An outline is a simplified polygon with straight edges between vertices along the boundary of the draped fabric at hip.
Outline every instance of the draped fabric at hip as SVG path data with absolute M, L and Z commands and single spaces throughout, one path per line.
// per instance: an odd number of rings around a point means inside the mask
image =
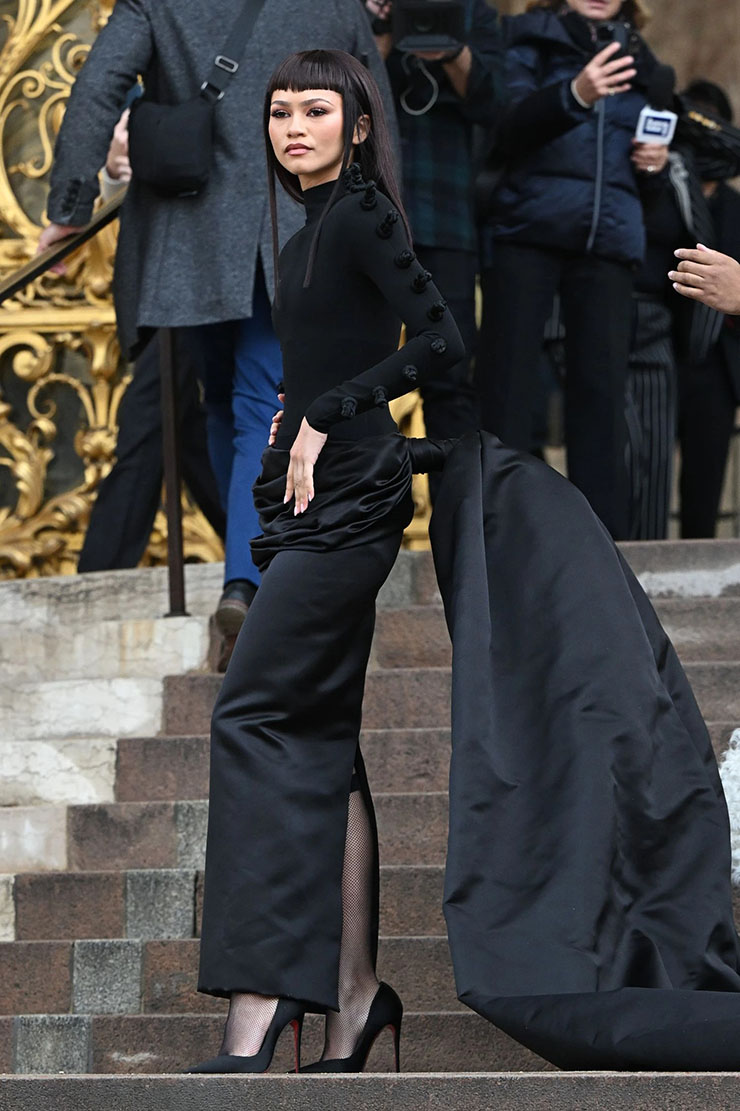
M 445 891 L 445 910 L 459 998 L 556 1066 L 574 1069 L 737 1069 L 740 1065 L 740 948 L 731 909 L 729 828 L 726 807 L 708 734 L 679 661 L 641 588 L 579 491 L 546 466 L 484 434 L 464 438 L 448 459 L 432 523 L 434 556 L 454 647 L 449 847 Z
M 263 455 L 263 471 L 252 489 L 263 533 L 251 541 L 252 556 L 260 571 L 264 570 L 277 552 L 292 549 L 308 551 L 329 551 L 367 543 L 405 528 L 413 517 L 413 502 L 411 496 L 411 464 L 407 440 L 398 433 L 348 441 L 329 439 L 321 452 L 314 471 L 315 493 L 309 512 L 295 518 L 292 502 L 284 506 L 285 481 L 290 458 L 289 451 L 268 448 Z

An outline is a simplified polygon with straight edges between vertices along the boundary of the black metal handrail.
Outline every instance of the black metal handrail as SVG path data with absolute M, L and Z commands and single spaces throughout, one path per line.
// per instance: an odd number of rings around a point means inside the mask
M 167 616 L 186 616 L 181 500 L 180 461 L 177 409 L 174 375 L 172 331 L 163 327 L 160 331 L 160 368 L 163 446 L 163 464 L 168 544 L 168 573 L 170 610 Z M 21 291 L 96 235 L 116 218 L 123 203 L 125 194 L 121 192 L 99 208 L 89 224 L 79 231 L 61 240 L 23 265 L 0 283 L 0 305 Z

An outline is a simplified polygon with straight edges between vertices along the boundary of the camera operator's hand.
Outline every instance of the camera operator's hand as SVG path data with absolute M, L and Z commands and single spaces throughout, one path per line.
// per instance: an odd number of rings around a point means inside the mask
M 647 143 L 633 139 L 631 160 L 636 170 L 641 173 L 651 174 L 660 173 L 668 163 L 669 155 L 669 149 L 665 144 Z
M 614 59 L 614 55 L 622 48 L 618 42 L 612 42 L 595 56 L 591 60 L 578 75 L 573 82 L 573 90 L 579 100 L 590 107 L 603 97 L 628 91 L 631 87 L 630 81 L 636 74 L 633 57 L 628 55 Z
M 392 13 L 392 0 L 365 0 L 365 7 L 372 19 L 389 23 Z M 374 29 L 375 40 L 379 52 L 384 61 L 388 56 L 392 48 L 392 35 L 390 30 L 377 33 Z

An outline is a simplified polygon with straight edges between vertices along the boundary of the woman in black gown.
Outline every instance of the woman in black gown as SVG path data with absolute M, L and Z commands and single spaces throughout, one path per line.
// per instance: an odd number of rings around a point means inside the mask
M 410 449 L 389 414 L 388 401 L 413 389 L 425 373 L 451 367 L 464 355 L 460 336 L 434 283 L 415 259 L 393 175 L 390 143 L 377 89 L 364 67 L 348 54 L 318 50 L 290 57 L 277 69 L 268 89 L 265 118 L 273 200 L 275 176 L 306 209 L 307 225 L 287 243 L 280 256 L 274 320 L 284 359 L 285 411 L 274 446 L 267 449 L 254 494 L 264 533 L 251 545 L 264 577 L 235 648 L 213 716 L 209 823 L 199 988 L 231 1000 L 221 1055 L 196 1071 L 261 1071 L 268 1066 L 278 1034 L 291 1021 L 298 1034 L 304 1010 L 327 1012 L 326 1045 L 318 1070 L 361 1070 L 373 1039 L 387 1025 L 400 1034 L 401 1000 L 375 976 L 378 903 L 377 840 L 372 805 L 358 744 L 365 673 L 374 625 L 376 595 L 395 562 L 404 528 L 412 517 Z M 407 326 L 407 343 L 398 350 L 401 319 Z
M 543 463 L 486 435 L 465 437 L 448 456 L 432 523 L 434 558 L 453 644 L 452 755 L 445 911 L 459 999 L 561 1068 L 736 1069 L 740 1066 L 740 943 L 733 924 L 727 811 L 708 733 L 680 664 L 647 599 L 582 494 Z M 386 402 L 409 389 L 429 369 L 461 358 L 461 341 L 438 293 L 412 254 L 392 177 L 382 113 L 371 79 L 353 59 L 329 51 L 288 58 L 269 86 L 267 120 L 278 178 L 306 205 L 307 225 L 282 251 L 275 321 L 285 360 L 285 414 L 255 490 L 264 533 L 252 546 L 266 573 L 240 636 L 214 712 L 209 828 L 199 988 L 231 999 L 222 1054 L 195 1071 L 259 1072 L 268 1067 L 279 1031 L 309 1010 L 327 1013 L 325 1053 L 308 1071 L 361 1070 L 373 1039 L 384 1027 L 401 1028 L 401 1000 L 375 977 L 378 877 L 374 816 L 358 744 L 363 687 L 378 590 L 393 564 L 411 508 L 412 445 L 396 433 Z M 422 465 L 444 456 L 444 445 L 427 445 Z M 406 321 L 408 343 L 398 351 L 399 318 Z

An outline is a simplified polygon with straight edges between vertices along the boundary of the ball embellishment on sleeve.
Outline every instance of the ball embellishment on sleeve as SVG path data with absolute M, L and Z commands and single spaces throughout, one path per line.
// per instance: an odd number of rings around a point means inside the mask
M 438 337 L 431 342 L 430 346 L 433 353 L 442 356 L 447 350 L 447 341 L 442 337 Z
M 403 368 L 402 373 L 403 377 L 410 383 L 413 384 L 417 382 L 418 378 L 418 370 L 416 366 L 409 364 Z
M 374 181 L 371 181 L 366 185 L 364 195 L 360 202 L 361 207 L 367 211 L 374 209 L 377 205 L 376 186 Z
M 408 269 L 416 258 L 415 254 L 413 251 L 406 249 L 398 254 L 394 259 L 394 264 L 400 269 Z
M 441 300 L 434 303 L 429 309 L 427 313 L 428 318 L 434 322 L 441 320 L 445 313 L 447 306 L 445 301 Z
M 395 209 L 391 209 L 386 214 L 376 228 L 376 233 L 380 239 L 389 239 L 393 232 L 393 227 L 399 219 L 399 214 Z
M 342 419 L 350 419 L 355 417 L 357 412 L 357 404 L 354 398 L 347 397 L 342 400 L 340 410 Z
M 427 285 L 432 279 L 432 274 L 426 270 L 422 270 L 413 278 L 412 287 L 413 291 L 417 293 L 423 293 Z
M 388 397 L 386 389 L 381 385 L 374 387 L 372 392 L 374 404 L 378 407 L 388 407 Z

